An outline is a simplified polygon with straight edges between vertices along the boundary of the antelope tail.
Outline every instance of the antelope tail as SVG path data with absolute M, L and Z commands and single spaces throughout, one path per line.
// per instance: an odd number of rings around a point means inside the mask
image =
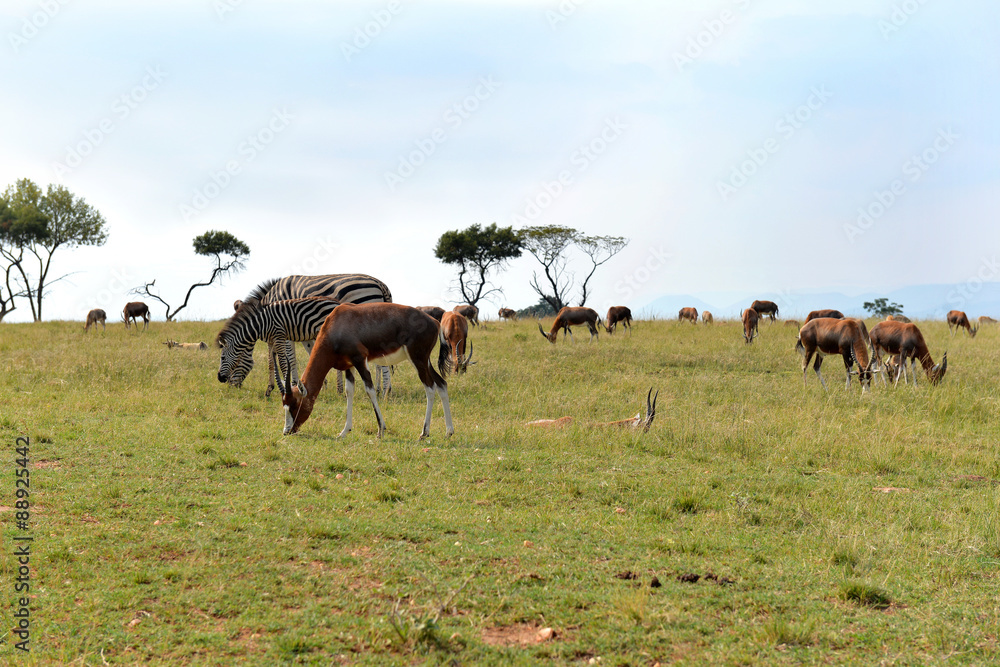
M 451 371 L 450 348 L 448 341 L 443 332 L 439 332 L 439 337 L 440 347 L 439 345 L 438 367 L 440 375 L 444 377 Z

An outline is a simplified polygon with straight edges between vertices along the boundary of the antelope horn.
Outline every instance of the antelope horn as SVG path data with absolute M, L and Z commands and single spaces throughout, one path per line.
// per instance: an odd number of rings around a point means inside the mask
M 280 371 L 280 366 L 278 363 L 276 355 L 272 356 L 272 360 L 274 363 L 274 377 L 275 383 L 280 394 L 284 396 L 287 392 L 286 391 L 285 384 L 282 383 Z
M 539 321 L 538 323 L 538 327 L 541 334 L 542 336 L 548 340 L 548 336 L 544 331 Z
M 471 342 L 469 344 L 469 353 L 465 360 L 464 365 L 466 366 L 471 365 L 477 363 L 472 360 L 474 348 Z

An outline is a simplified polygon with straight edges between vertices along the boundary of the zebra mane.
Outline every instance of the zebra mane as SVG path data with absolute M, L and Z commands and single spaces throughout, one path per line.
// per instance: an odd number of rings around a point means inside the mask
M 243 301 L 240 307 L 226 323 L 216 337 L 216 347 L 222 347 L 221 341 L 231 333 L 241 324 L 254 317 L 262 307 L 261 301 L 281 278 L 274 278 L 266 281 L 255 287 Z

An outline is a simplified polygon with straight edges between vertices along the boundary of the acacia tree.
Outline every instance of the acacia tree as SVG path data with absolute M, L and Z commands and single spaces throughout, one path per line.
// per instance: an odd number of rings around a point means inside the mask
M 539 261 L 543 269 L 541 278 L 537 272 L 533 272 L 531 285 L 535 292 L 557 312 L 567 305 L 568 295 L 573 283 L 572 274 L 568 274 L 566 253 L 579 236 L 579 232 L 572 228 L 550 225 L 523 228 L 520 232 L 522 246 Z
M 477 223 L 464 230 L 447 231 L 439 238 L 435 251 L 435 256 L 444 263 L 458 266 L 458 289 L 464 301 L 474 306 L 482 299 L 494 293 L 502 293 L 502 288 L 493 286 L 488 279 L 488 274 L 492 271 L 500 270 L 511 260 L 520 256 L 522 252 L 520 236 L 510 227 L 500 228 L 494 223 L 482 229 Z
M 608 236 L 579 236 L 576 241 L 577 247 L 588 257 L 592 264 L 591 269 L 582 282 L 580 306 L 585 306 L 588 296 L 588 284 L 598 267 L 611 259 L 628 245 L 629 239 L 624 237 Z
M 19 286 L 16 290 L 12 283 L 13 273 L 17 267 L 23 263 L 24 241 L 25 237 L 32 237 L 43 232 L 40 218 L 34 222 L 26 221 L 12 210 L 5 197 L 0 197 L 0 254 L 4 261 L 4 282 L 0 287 L 0 322 L 8 314 L 16 309 L 15 297 L 23 297 L 24 293 Z
M 222 231 L 209 231 L 193 239 L 193 244 L 196 254 L 214 257 L 215 264 L 210 277 L 206 282 L 195 283 L 188 289 L 183 303 L 171 312 L 171 306 L 157 293 L 150 290 L 155 286 L 155 279 L 141 287 L 133 288 L 130 293 L 142 295 L 158 300 L 166 306 L 166 321 L 172 321 L 179 311 L 187 307 L 191 295 L 195 288 L 211 285 L 217 278 L 221 279 L 227 275 L 237 273 L 245 268 L 245 261 L 251 250 L 246 244 L 228 232 Z
M 874 317 L 884 318 L 890 315 L 898 315 L 903 313 L 903 306 L 894 302 L 889 304 L 888 298 L 877 298 L 872 302 L 864 302 L 862 307 Z
M 25 296 L 29 301 L 34 321 L 41 321 L 43 300 L 48 286 L 66 277 L 50 279 L 53 258 L 56 250 L 62 247 L 71 248 L 88 245 L 101 246 L 107 241 L 106 222 L 102 215 L 82 198 L 74 195 L 64 186 L 50 184 L 45 192 L 29 179 L 21 179 L 6 191 L 4 198 L 12 216 L 10 224 L 0 231 L 0 253 L 8 263 L 7 271 L 16 270 L 19 275 L 20 290 L 15 296 Z M 27 264 L 37 264 L 37 271 L 31 269 Z

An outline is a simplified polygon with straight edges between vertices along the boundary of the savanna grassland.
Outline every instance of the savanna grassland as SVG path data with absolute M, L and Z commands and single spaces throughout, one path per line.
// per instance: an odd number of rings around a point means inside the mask
M 0 562 L 4 629 L 13 626 L 15 438 L 31 436 L 31 653 L 15 654 L 8 633 L 0 658 L 15 664 L 606 664 L 987 664 L 997 656 L 1000 627 L 1000 418 L 1000 329 L 951 338 L 943 322 L 920 323 L 936 362 L 948 350 L 949 370 L 942 384 L 844 391 L 841 359 L 825 359 L 826 393 L 811 372 L 804 388 L 793 328 L 763 323 L 759 340 L 745 346 L 739 326 L 637 322 L 631 337 L 620 333 L 589 344 L 581 327 L 574 343 L 542 341 L 533 322 L 492 323 L 471 333 L 478 365 L 448 382 L 457 434 L 446 440 L 440 403 L 436 403 L 431 438 L 418 442 L 426 397 L 412 367 L 396 367 L 393 396 L 383 404 L 389 431 L 379 442 L 372 407 L 359 394 L 353 433 L 338 441 L 346 404 L 330 384 L 300 434 L 283 438 L 280 399 L 263 397 L 265 353 L 258 345 L 256 368 L 241 390 L 217 382 L 218 353 L 165 349 L 164 339 L 211 342 L 221 323 L 153 323 L 147 333 L 126 332 L 120 323 L 84 336 L 81 323 L 0 324 L 0 429 L 6 460 L 0 485 L 4 538 Z M 660 391 L 656 421 L 646 434 L 592 427 L 639 413 L 650 386 Z M 527 420 L 571 415 L 576 422 L 560 431 L 524 427 Z

